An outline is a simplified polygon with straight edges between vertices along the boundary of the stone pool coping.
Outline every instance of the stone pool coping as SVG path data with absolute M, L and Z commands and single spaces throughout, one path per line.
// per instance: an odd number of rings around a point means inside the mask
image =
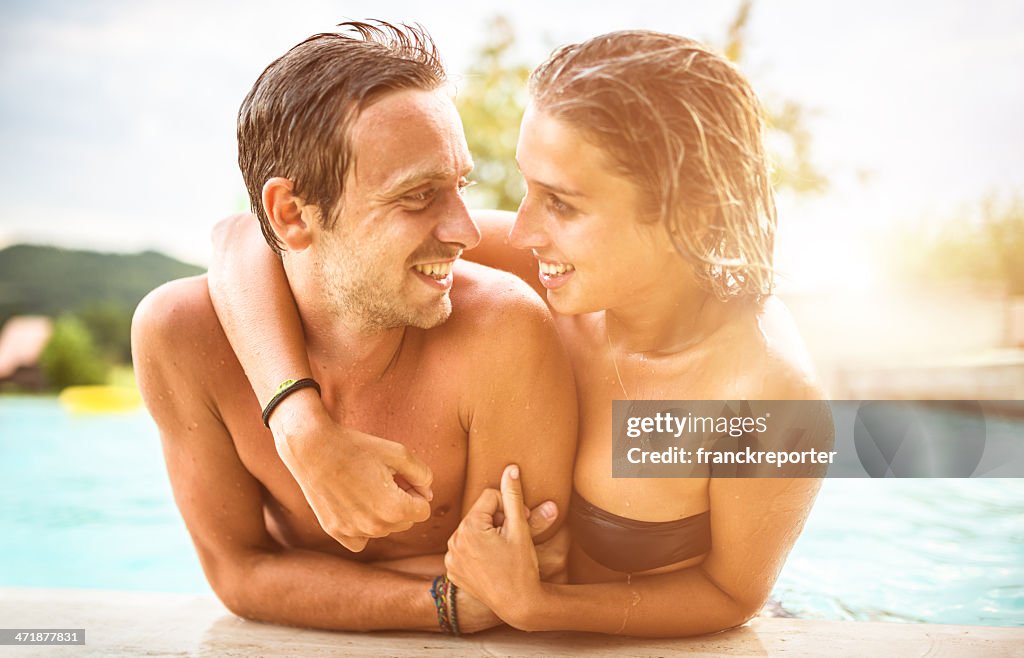
M 309 656 L 521 656 L 640 655 L 708 657 L 715 656 L 933 656 L 1024 656 L 1024 628 L 758 618 L 741 628 L 693 639 L 649 640 L 574 633 L 524 633 L 509 629 L 498 629 L 459 639 L 424 633 L 347 633 L 314 631 L 249 622 L 233 616 L 214 596 L 163 593 L 13 588 L 0 588 L 0 628 L 86 628 L 86 645 L 61 647 L 1 647 L 0 654 L 14 656 Z

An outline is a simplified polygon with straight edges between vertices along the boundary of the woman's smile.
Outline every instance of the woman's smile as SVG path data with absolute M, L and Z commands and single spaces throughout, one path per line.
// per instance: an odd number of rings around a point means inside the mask
M 551 290 L 559 288 L 564 285 L 571 279 L 575 272 L 575 267 L 570 263 L 547 260 L 538 256 L 539 274 L 542 285 Z

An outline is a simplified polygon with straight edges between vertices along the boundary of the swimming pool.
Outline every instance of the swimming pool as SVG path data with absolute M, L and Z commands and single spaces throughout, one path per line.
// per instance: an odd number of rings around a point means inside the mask
M 938 480 L 826 480 L 804 532 L 790 556 L 773 594 L 789 612 L 805 618 L 1024 626 L 1024 480 L 1017 479 Z M 144 411 L 126 415 L 87 416 L 67 414 L 55 399 L 43 398 L 0 398 L 0 587 L 86 588 L 206 593 L 210 591 L 172 498 L 155 425 Z

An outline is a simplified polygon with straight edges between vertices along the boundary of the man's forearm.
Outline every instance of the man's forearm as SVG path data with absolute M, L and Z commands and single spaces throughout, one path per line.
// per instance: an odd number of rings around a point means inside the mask
M 224 603 L 234 614 L 250 619 L 273 623 L 330 630 L 438 630 L 437 614 L 429 592 L 431 581 L 428 577 L 407 574 L 315 551 L 290 549 L 274 552 L 255 552 L 228 570 L 229 574 L 213 587 Z

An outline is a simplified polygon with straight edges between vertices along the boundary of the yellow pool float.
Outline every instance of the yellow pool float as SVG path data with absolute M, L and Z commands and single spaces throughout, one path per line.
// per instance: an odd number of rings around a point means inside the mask
M 75 413 L 120 413 L 134 411 L 142 405 L 142 398 L 137 388 L 122 386 L 98 386 L 73 386 L 63 389 L 59 395 L 59 399 L 65 408 Z

